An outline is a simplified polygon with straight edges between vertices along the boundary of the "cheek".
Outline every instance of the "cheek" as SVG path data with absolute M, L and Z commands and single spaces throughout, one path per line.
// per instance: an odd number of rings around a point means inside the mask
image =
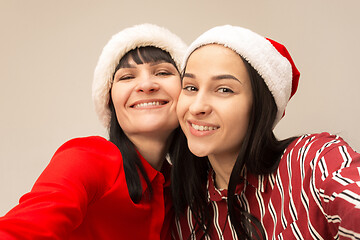
M 110 95 L 112 99 L 116 112 L 118 111 L 117 109 L 121 107 L 125 106 L 126 103 L 129 96 L 129 92 L 126 88 L 126 87 L 118 85 L 114 85 L 111 90 Z
M 224 104 L 222 108 L 218 111 L 222 110 L 223 114 L 223 119 L 229 129 L 232 129 L 232 132 L 236 132 L 236 134 L 240 134 L 246 132 L 248 127 L 249 120 L 251 111 L 251 103 L 252 102 L 247 99 L 242 99 L 241 101 L 237 101 L 237 104 L 232 104 L 226 105 Z M 224 106 L 231 106 L 226 108 Z
M 173 99 L 177 101 L 178 98 L 181 91 L 181 87 L 180 80 L 179 78 L 174 78 L 173 80 L 168 82 L 166 87 L 168 91 L 168 92 L 172 97 Z
M 177 104 L 177 111 L 176 109 L 177 115 L 178 117 L 180 121 L 181 121 L 181 120 L 185 114 L 185 112 L 186 112 L 188 108 L 188 104 L 187 97 L 185 96 L 181 93 L 180 93 Z

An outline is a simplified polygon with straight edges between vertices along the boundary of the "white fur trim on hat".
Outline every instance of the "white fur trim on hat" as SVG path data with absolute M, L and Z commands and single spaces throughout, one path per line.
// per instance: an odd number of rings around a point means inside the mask
M 272 94 L 275 100 L 278 110 L 274 125 L 275 126 L 282 117 L 291 94 L 292 86 L 292 67 L 289 61 L 279 53 L 275 47 L 265 38 L 250 30 L 235 26 L 225 25 L 212 28 L 201 35 L 190 45 L 185 55 L 183 66 L 185 66 L 187 60 L 193 51 L 204 45 L 211 44 L 220 44 L 233 50 L 246 59 L 249 63 L 259 74 L 264 80 Z
M 110 97 L 109 93 L 112 83 L 114 71 L 120 60 L 126 53 L 138 47 L 152 46 L 157 47 L 169 53 L 176 64 L 179 71 L 181 71 L 181 64 L 186 49 L 186 45 L 179 37 L 172 33 L 167 29 L 151 24 L 142 24 L 127 28 L 112 36 L 112 37 L 103 49 L 95 69 L 92 90 L 92 96 L 95 107 L 95 110 L 102 124 L 107 128 L 109 127 L 110 119 L 110 110 L 108 105 Z

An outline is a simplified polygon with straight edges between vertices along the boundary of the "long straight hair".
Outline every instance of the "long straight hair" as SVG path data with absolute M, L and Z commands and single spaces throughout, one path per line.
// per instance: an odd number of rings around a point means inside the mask
M 277 111 L 277 107 L 272 95 L 261 76 L 257 72 L 247 61 L 242 58 L 244 62 L 250 78 L 253 96 L 253 103 L 249 120 L 249 125 L 242 144 L 230 177 L 228 189 L 228 212 L 230 219 L 239 239 L 265 239 L 265 232 L 260 221 L 241 207 L 236 197 L 235 192 L 236 186 L 242 183 L 241 173 L 246 166 L 247 171 L 253 174 L 269 174 L 273 172 L 277 169 L 281 156 L 285 149 L 296 137 L 290 138 L 281 141 L 277 140 L 273 132 L 273 126 Z M 175 213 L 177 220 L 184 213 L 187 207 L 189 207 L 195 220 L 195 224 L 191 234 L 195 236 L 202 233 L 202 239 L 207 236 L 211 236 L 211 231 L 212 217 L 210 209 L 210 203 L 206 186 L 210 165 L 207 157 L 197 157 L 191 153 L 187 145 L 185 135 L 182 133 L 177 146 L 176 151 L 173 157 L 172 190 Z M 186 174 L 186 178 L 182 177 Z
M 122 154 L 124 171 L 130 197 L 134 203 L 138 203 L 142 198 L 142 187 L 140 175 L 145 179 L 148 190 L 149 198 L 151 198 L 153 190 L 149 179 L 138 155 L 136 151 L 136 147 L 134 145 L 126 135 L 122 128 L 120 126 L 116 114 L 115 108 L 111 97 L 110 96 L 109 107 L 111 112 L 111 116 L 109 132 L 109 140 L 116 145 Z M 130 51 L 124 55 L 124 56 L 116 67 L 113 77 L 114 78 L 116 71 L 122 67 L 127 66 L 130 59 L 133 59 L 136 64 L 140 64 L 163 61 L 173 64 L 177 68 L 175 63 L 170 54 L 158 48 L 150 46 L 145 47 L 140 47 Z M 179 130 L 175 130 L 173 134 L 178 134 Z M 172 145 L 171 143 L 169 151 L 172 151 Z

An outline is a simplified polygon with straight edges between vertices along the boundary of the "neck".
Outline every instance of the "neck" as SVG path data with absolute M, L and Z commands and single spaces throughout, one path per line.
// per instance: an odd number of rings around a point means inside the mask
M 138 135 L 134 136 L 128 136 L 131 141 L 132 141 L 139 152 L 147 161 L 152 167 L 158 171 L 160 171 L 162 166 L 165 159 L 166 154 L 168 150 L 168 143 L 171 138 L 171 136 L 166 138 L 165 137 L 157 136 L 150 136 Z
M 215 173 L 215 186 L 219 189 L 228 189 L 229 180 L 236 160 L 237 155 L 225 156 L 222 153 L 219 157 L 219 155 L 208 155 L 209 161 Z

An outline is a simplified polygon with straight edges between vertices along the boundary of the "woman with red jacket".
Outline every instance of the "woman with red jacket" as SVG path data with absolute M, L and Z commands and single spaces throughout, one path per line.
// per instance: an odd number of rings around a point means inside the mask
M 144 24 L 128 28 L 114 35 L 103 49 L 94 73 L 93 89 L 93 98 L 97 114 L 104 125 L 109 131 L 109 140 L 96 136 L 73 139 L 67 142 L 57 150 L 49 164 L 37 180 L 30 192 L 21 197 L 19 204 L 0 219 L 0 239 L 163 239 L 170 239 L 171 202 L 169 192 L 169 165 L 165 156 L 172 151 L 172 141 L 178 130 L 178 122 L 175 110 L 178 96 L 181 87 L 179 69 L 185 46 L 181 39 L 166 29 L 150 24 Z

